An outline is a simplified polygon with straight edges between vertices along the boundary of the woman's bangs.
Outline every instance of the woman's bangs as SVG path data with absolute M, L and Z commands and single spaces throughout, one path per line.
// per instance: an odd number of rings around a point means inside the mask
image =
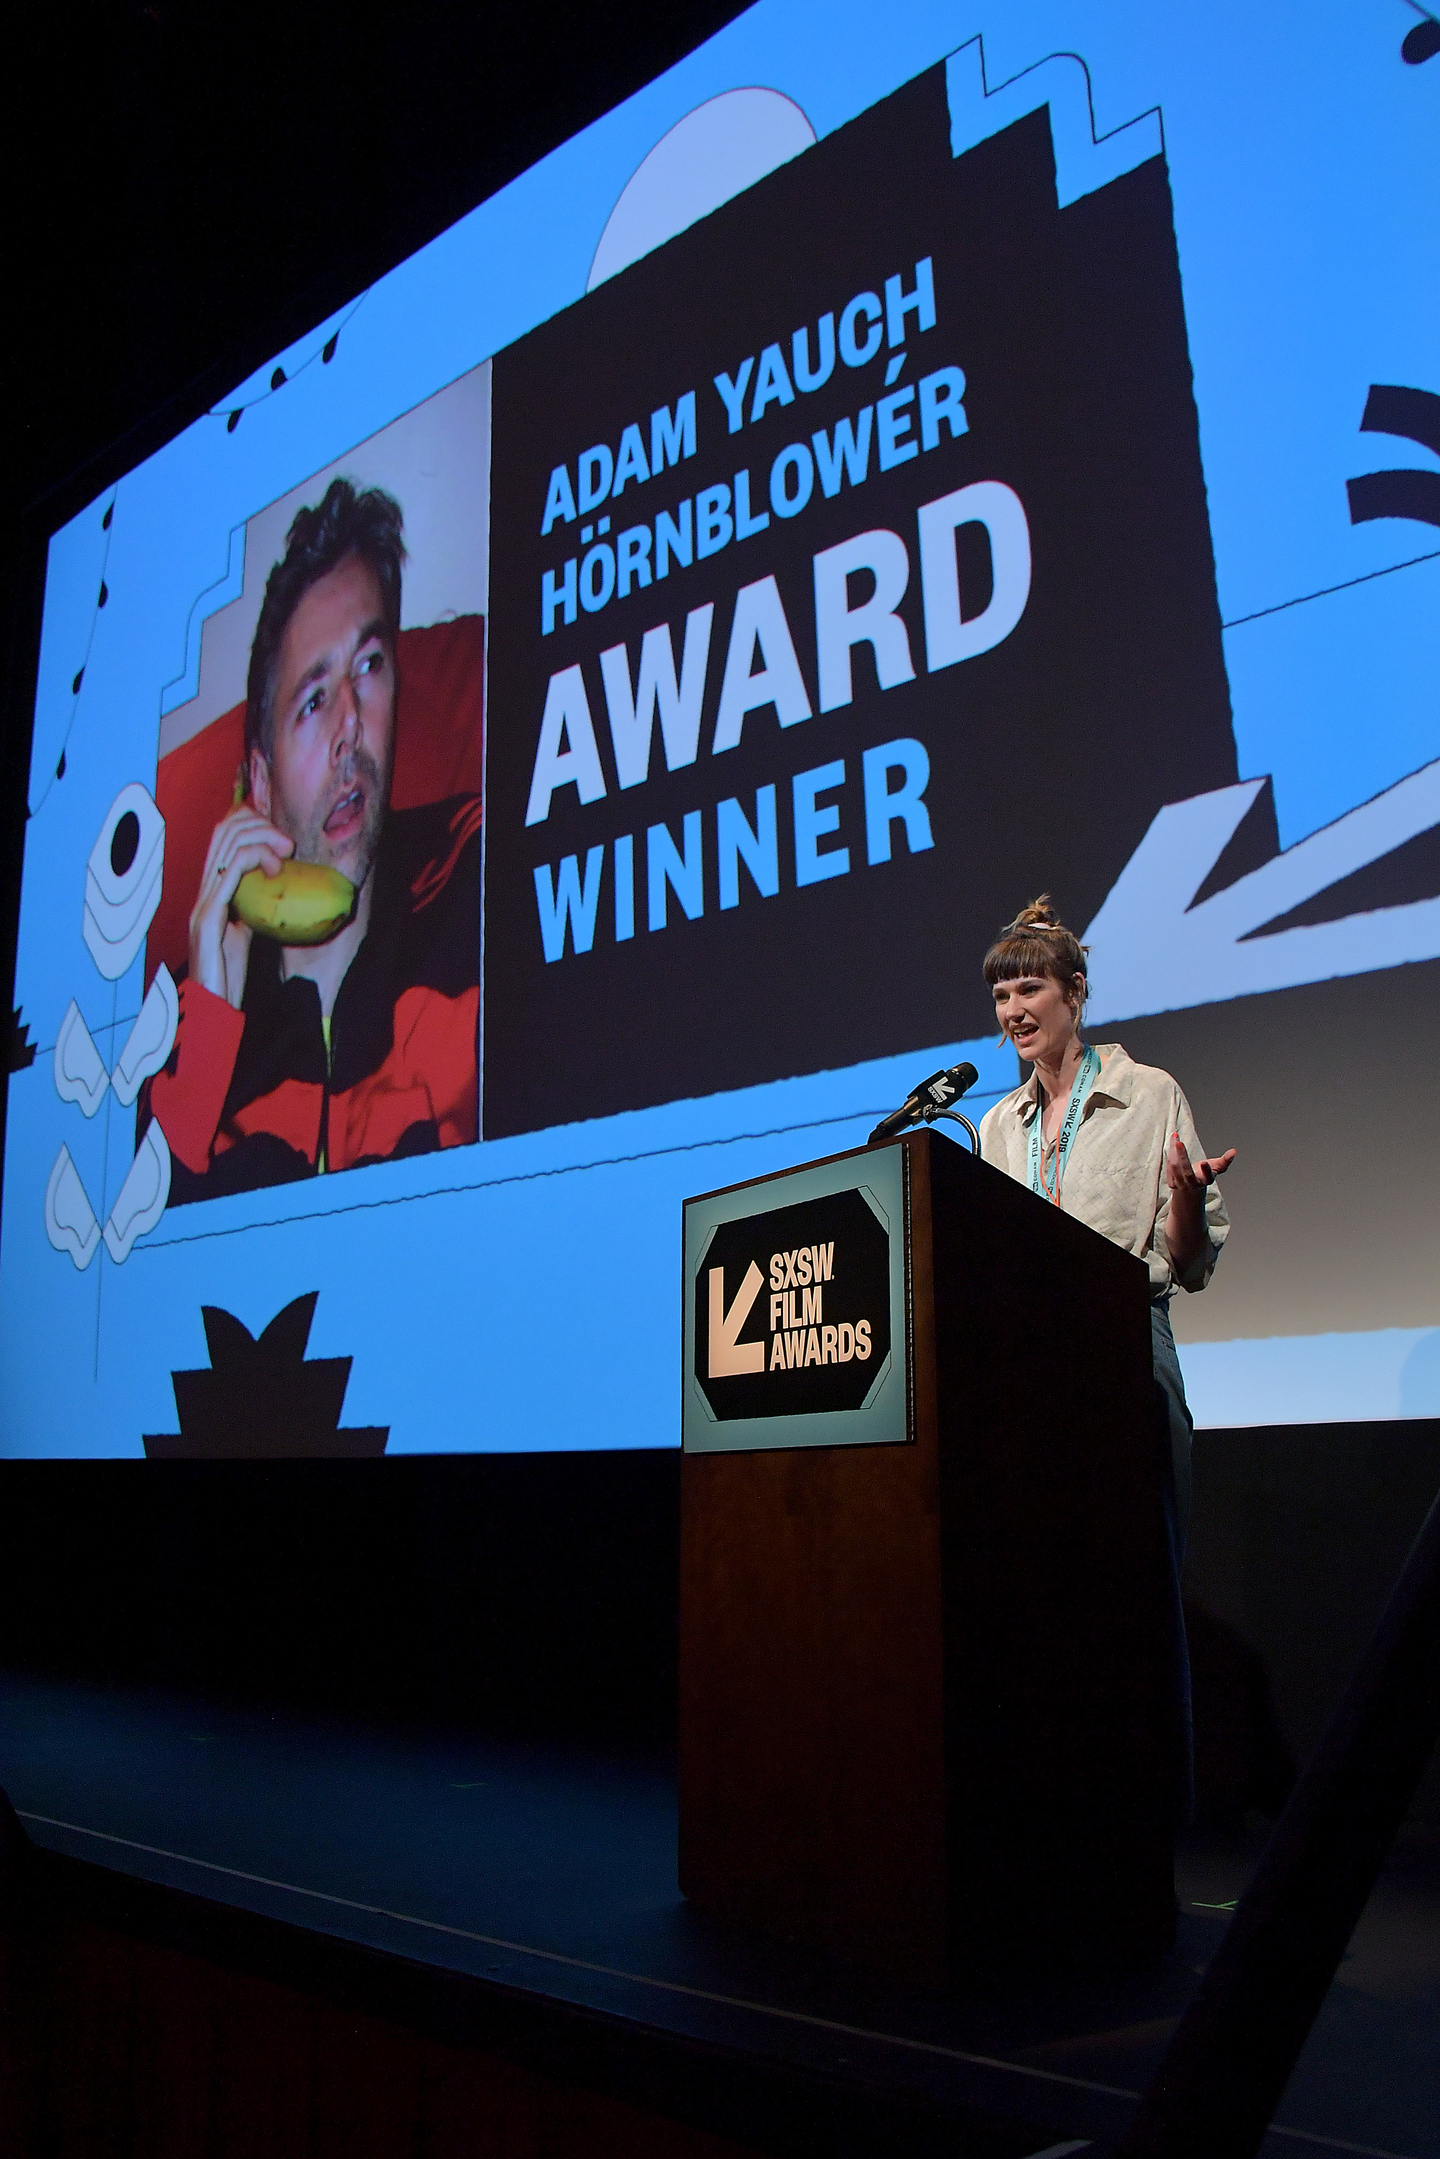
M 983 966 L 984 978 L 989 986 L 1030 976 L 1059 976 L 1054 943 L 1042 937 L 1021 935 L 999 941 L 987 954 Z

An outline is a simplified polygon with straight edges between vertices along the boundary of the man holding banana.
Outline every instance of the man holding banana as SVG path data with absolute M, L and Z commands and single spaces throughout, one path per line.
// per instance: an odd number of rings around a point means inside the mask
M 170 1063 L 150 1084 L 148 1106 L 172 1150 L 171 1204 L 470 1142 L 478 1138 L 479 797 L 469 795 L 397 813 L 389 809 L 397 717 L 397 655 L 403 546 L 401 509 L 388 494 L 335 479 L 318 506 L 299 511 L 290 528 L 285 555 L 270 574 L 249 660 L 241 799 L 213 830 L 189 923 L 189 964 L 180 987 L 180 1022 Z

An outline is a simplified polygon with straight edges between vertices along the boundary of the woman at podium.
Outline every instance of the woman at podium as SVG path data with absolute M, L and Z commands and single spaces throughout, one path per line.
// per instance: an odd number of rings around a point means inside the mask
M 1085 950 L 1043 895 L 1002 931 L 982 962 L 1001 1028 L 1032 1074 L 986 1113 L 979 1130 L 984 1159 L 1145 1261 L 1150 1273 L 1154 1373 L 1166 1403 L 1173 1474 L 1167 1498 L 1177 1574 L 1184 1554 L 1190 1503 L 1190 1451 L 1193 1428 L 1167 1311 L 1173 1290 L 1200 1291 L 1210 1279 L 1230 1224 L 1217 1181 L 1235 1158 L 1234 1148 L 1215 1158 L 1204 1157 L 1186 1096 L 1169 1072 L 1133 1061 L 1119 1044 L 1087 1045 L 1082 1036 L 1083 1011 L 1088 988 Z

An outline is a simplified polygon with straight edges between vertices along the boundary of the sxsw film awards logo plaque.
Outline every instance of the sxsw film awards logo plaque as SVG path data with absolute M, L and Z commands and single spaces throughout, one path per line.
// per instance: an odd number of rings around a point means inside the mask
M 905 1441 L 910 1436 L 905 1348 L 906 1294 L 903 1150 L 895 1146 L 688 1202 L 685 1213 L 686 1334 L 683 1445 L 691 1452 Z

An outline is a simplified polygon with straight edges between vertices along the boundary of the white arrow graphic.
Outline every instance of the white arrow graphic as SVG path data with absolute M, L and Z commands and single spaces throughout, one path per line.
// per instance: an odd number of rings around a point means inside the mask
M 86 1117 L 93 1117 L 102 1102 L 110 1076 L 76 1003 L 72 998 L 61 1023 L 53 1054 L 53 1074 L 56 1090 L 61 1099 L 78 1105 Z
M 1264 779 L 1245 782 L 1162 808 L 1084 935 L 1092 953 L 1091 995 L 1086 1017 L 1091 1024 L 1196 1006 L 1440 956 L 1440 897 L 1362 912 L 1331 921 L 1253 936 L 1249 935 L 1440 822 L 1440 765 L 1438 759 L 1193 907 L 1191 901 L 1265 785 Z
M 116 1096 L 126 1108 L 134 1104 L 144 1080 L 158 1071 L 168 1058 L 178 1027 L 178 993 L 168 969 L 162 960 L 111 1078 Z
M 57 1251 L 68 1252 L 77 1270 L 84 1272 L 101 1241 L 101 1230 L 67 1147 L 62 1144 L 49 1177 L 45 1200 L 45 1225 L 49 1241 Z
M 765 1346 L 763 1342 L 741 1343 L 737 1339 L 765 1279 L 753 1260 L 749 1265 L 728 1315 L 724 1309 L 723 1268 L 710 1268 L 708 1275 L 709 1325 L 708 1377 L 715 1378 L 765 1370 Z
M 137 1239 L 155 1226 L 165 1208 L 171 1182 L 172 1158 L 159 1121 L 151 1118 L 103 1231 L 106 1248 L 115 1264 L 124 1263 Z

